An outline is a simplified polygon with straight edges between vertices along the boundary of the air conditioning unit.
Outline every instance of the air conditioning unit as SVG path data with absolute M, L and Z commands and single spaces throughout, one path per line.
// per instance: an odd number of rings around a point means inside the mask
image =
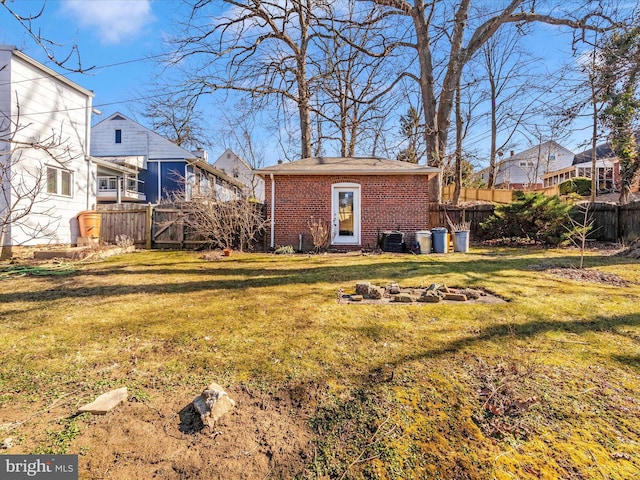
M 380 239 L 379 246 L 382 251 L 389 252 L 401 252 L 405 251 L 404 233 L 399 231 L 383 231 Z

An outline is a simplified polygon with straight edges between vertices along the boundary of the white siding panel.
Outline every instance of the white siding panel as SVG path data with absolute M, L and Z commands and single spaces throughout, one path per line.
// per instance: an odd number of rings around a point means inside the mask
M 89 171 L 85 157 L 85 145 L 88 133 L 87 110 L 91 108 L 91 97 L 25 60 L 13 55 L 9 65 L 10 83 L 0 90 L 2 105 L 10 104 L 12 122 L 19 125 L 15 139 L 28 143 L 48 143 L 54 145 L 47 149 L 24 148 L 13 152 L 13 161 L 18 163 L 12 174 L 23 180 L 14 180 L 14 187 L 33 185 L 38 172 L 44 172 L 47 165 L 71 171 L 73 175 L 73 189 L 71 197 L 46 194 L 46 183 L 41 184 L 40 193 L 31 214 L 20 224 L 12 227 L 12 244 L 75 243 L 78 233 L 76 214 L 95 203 L 95 196 L 89 180 L 96 173 Z M 1 54 L 12 53 L 0 50 Z
M 185 159 L 194 158 L 193 154 L 134 121 L 128 119 L 118 120 L 107 118 L 93 127 L 91 134 L 91 155 L 96 156 L 117 156 L 140 155 L 146 156 L 148 160 L 161 159 Z M 115 131 L 118 129 L 122 131 L 122 143 L 115 144 Z

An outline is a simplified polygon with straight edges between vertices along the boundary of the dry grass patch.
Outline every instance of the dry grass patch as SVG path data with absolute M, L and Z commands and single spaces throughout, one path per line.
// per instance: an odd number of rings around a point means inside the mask
M 13 276 L 0 280 L 0 354 L 0 440 L 13 439 L 9 453 L 63 451 L 81 454 L 81 478 L 138 478 L 163 475 L 172 478 L 213 478 L 224 474 L 236 478 L 472 478 L 632 478 L 640 473 L 640 392 L 639 377 L 640 315 L 638 311 L 640 267 L 635 260 L 589 252 L 587 267 L 620 276 L 628 286 L 586 283 L 527 268 L 540 263 L 573 264 L 580 254 L 572 250 L 483 249 L 466 254 L 430 256 L 387 255 L 373 256 L 336 255 L 284 256 L 237 254 L 218 261 L 207 261 L 195 252 L 143 252 L 74 267 L 76 272 L 63 276 Z M 379 284 L 428 285 L 432 283 L 485 288 L 509 300 L 505 305 L 342 305 L 337 303 L 337 289 L 361 280 Z M 239 400 L 237 410 L 214 432 L 181 430 L 181 412 L 209 381 L 217 381 Z M 133 400 L 105 417 L 74 417 L 77 407 L 107 390 L 125 384 L 133 393 Z

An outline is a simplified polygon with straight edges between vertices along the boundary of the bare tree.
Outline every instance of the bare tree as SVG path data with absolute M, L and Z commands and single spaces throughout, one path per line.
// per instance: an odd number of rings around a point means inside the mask
M 181 147 L 193 150 L 212 143 L 206 133 L 207 127 L 202 113 L 197 106 L 199 97 L 185 95 L 179 92 L 168 95 L 164 94 L 144 97 L 140 104 L 143 116 L 151 122 L 152 129 L 164 137 Z
M 497 156 L 512 142 L 522 123 L 541 112 L 535 106 L 541 94 L 550 92 L 547 84 L 546 88 L 539 82 L 532 81 L 535 75 L 533 68 L 539 60 L 520 49 L 518 44 L 523 35 L 522 29 L 507 26 L 495 33 L 481 48 L 478 60 L 485 74 L 488 85 L 488 93 L 491 142 L 490 146 L 487 187 L 492 189 L 495 184 Z
M 291 104 L 297 111 L 301 157 L 311 156 L 311 103 L 312 91 L 319 78 L 315 63 L 311 57 L 311 48 L 318 34 L 318 14 L 326 10 L 327 0 L 256 1 L 244 0 L 201 0 L 191 4 L 191 13 L 184 25 L 184 34 L 174 39 L 175 51 L 172 58 L 175 65 L 182 65 L 189 59 L 195 60 L 187 68 L 187 83 L 193 95 L 209 94 L 219 90 L 240 92 L 265 103 L 275 101 L 286 116 Z
M 471 60 L 478 51 L 503 25 L 539 22 L 572 28 L 581 35 L 588 30 L 601 30 L 602 26 L 593 24 L 593 19 L 607 17 L 598 4 L 594 9 L 590 4 L 577 6 L 569 1 L 563 10 L 552 2 L 547 5 L 533 0 L 512 0 L 488 14 L 474 11 L 471 23 L 469 19 L 472 8 L 472 0 L 457 0 L 437 2 L 421 0 L 371 0 L 376 4 L 388 7 L 392 13 L 410 18 L 413 28 L 412 33 L 414 40 L 398 44 L 415 49 L 419 65 L 419 81 L 426 125 L 425 134 L 427 164 L 442 168 L 446 153 L 449 130 L 454 103 L 455 89 L 464 66 Z M 446 52 L 447 59 L 439 59 L 435 55 L 439 52 Z M 442 178 L 439 178 L 438 199 L 441 195 Z M 542 10 L 546 5 L 548 10 Z
M 260 123 L 260 111 L 252 107 L 251 102 L 243 99 L 234 104 L 233 112 L 228 111 L 223 114 L 223 121 L 219 128 L 221 141 L 226 148 L 230 148 L 242 158 L 253 169 L 258 169 L 264 166 L 265 160 L 265 145 L 258 140 L 258 129 L 262 127 Z M 249 198 L 258 198 L 257 189 L 258 185 L 261 180 L 253 174 L 248 178 L 241 179 L 248 182 L 249 191 L 247 193 Z
M 61 49 L 62 45 L 48 37 L 43 35 L 40 30 L 36 25 L 37 20 L 43 15 L 47 2 L 43 0 L 38 10 L 32 13 L 19 13 L 9 0 L 0 0 L 0 6 L 5 9 L 14 20 L 20 24 L 29 36 L 41 49 L 50 61 L 59 67 L 71 72 L 86 73 L 94 69 L 94 66 L 84 68 L 82 64 L 79 50 L 76 44 L 71 45 L 66 52 L 61 53 L 57 51 Z M 28 4 L 33 5 L 31 2 L 22 2 L 21 5 Z
M 216 193 L 215 189 L 199 183 L 197 184 L 189 178 L 175 175 L 181 185 L 181 189 L 171 192 L 162 203 L 177 208 L 181 214 L 180 222 L 192 231 L 197 233 L 210 247 L 217 248 L 231 249 L 235 248 L 241 251 L 253 250 L 255 243 L 266 227 L 267 223 L 260 205 L 242 198 L 227 200 L 220 198 Z
M 363 151 L 362 139 L 371 136 L 370 132 L 378 128 L 381 120 L 385 120 L 388 112 L 395 108 L 396 100 L 388 83 L 393 77 L 391 58 L 382 61 L 362 54 L 362 50 L 367 50 L 385 42 L 388 30 L 391 26 L 387 23 L 371 21 L 376 12 L 366 11 L 362 12 L 362 4 L 352 0 L 331 5 L 331 14 L 324 22 L 324 27 L 316 42 L 320 76 L 320 86 L 315 103 L 318 121 L 327 124 L 326 128 L 321 129 L 317 141 L 320 143 L 338 141 L 340 155 L 344 157 L 354 156 L 357 150 Z

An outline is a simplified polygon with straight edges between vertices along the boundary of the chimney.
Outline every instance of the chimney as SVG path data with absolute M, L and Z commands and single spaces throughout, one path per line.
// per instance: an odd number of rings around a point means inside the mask
M 282 159 L 278 159 L 278 163 L 279 165 L 283 163 Z
M 510 152 L 510 156 L 513 157 L 514 155 L 514 150 L 511 150 Z

